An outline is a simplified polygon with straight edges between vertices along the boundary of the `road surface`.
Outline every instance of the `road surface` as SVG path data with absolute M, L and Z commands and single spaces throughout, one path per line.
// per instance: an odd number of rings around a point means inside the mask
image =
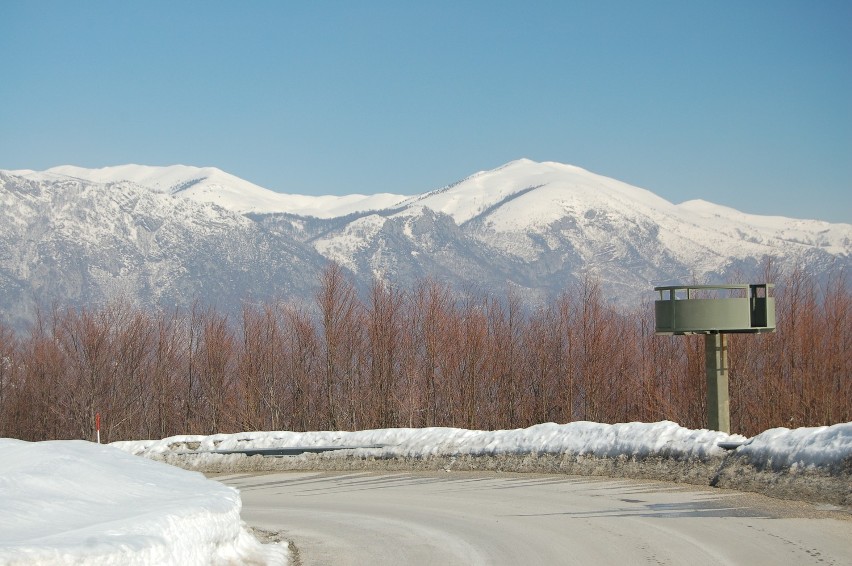
M 784 502 L 757 495 L 680 484 L 553 475 L 442 472 L 418 473 L 369 473 L 287 472 L 256 475 L 228 475 L 215 478 L 240 490 L 243 503 L 242 519 L 255 528 L 279 532 L 296 546 L 296 563 L 303 565 L 523 565 L 568 564 L 707 565 L 728 564 L 759 565 L 852 565 L 852 517 L 849 510 L 796 502 Z

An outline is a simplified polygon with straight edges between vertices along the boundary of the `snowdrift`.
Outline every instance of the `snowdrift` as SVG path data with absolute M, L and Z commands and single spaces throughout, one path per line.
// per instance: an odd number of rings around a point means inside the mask
M 691 430 L 669 421 L 654 423 L 607 424 L 587 422 L 560 424 L 548 423 L 517 430 L 481 431 L 451 428 L 385 429 L 350 432 L 252 432 L 203 436 L 176 436 L 160 440 L 117 442 L 112 445 L 129 452 L 208 473 L 275 470 L 339 470 L 362 469 L 393 470 L 417 469 L 480 470 L 551 473 L 656 479 L 753 491 L 783 497 L 852 505 L 852 422 L 819 428 L 772 429 L 752 438 L 706 430 Z M 224 451 L 286 447 L 340 448 L 320 453 L 276 458 L 216 453 Z M 729 452 L 719 445 L 739 446 Z
M 195 473 L 130 455 L 113 447 L 76 440 L 33 443 L 9 439 L 0 440 L 0 564 L 122 564 L 286 564 L 289 553 L 287 545 L 262 545 L 244 526 L 240 518 L 241 500 L 236 490 Z
M 776 497 L 788 499 L 798 499 L 852 506 L 852 422 L 820 427 L 805 427 L 796 429 L 778 428 L 768 430 L 749 440 L 726 457 L 709 485 L 748 491 L 758 491 Z

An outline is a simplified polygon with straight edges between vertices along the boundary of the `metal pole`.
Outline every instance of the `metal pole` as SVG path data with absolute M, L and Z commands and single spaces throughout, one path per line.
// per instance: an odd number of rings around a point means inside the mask
M 727 338 L 724 333 L 705 334 L 705 359 L 707 390 L 707 420 L 709 429 L 730 433 L 730 411 L 729 404 L 728 371 Z

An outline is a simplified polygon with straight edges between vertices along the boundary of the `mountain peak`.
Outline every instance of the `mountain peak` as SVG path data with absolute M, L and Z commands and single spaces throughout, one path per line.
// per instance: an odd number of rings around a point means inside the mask
M 131 182 L 158 192 L 174 194 L 181 191 L 189 184 L 194 184 L 202 181 L 208 184 L 219 184 L 236 186 L 245 189 L 260 189 L 262 188 L 214 167 L 200 167 L 177 164 L 168 166 L 152 166 L 132 164 L 91 169 L 68 165 L 50 168 L 46 173 L 71 177 L 99 183 Z
M 491 170 L 481 171 L 443 188 L 408 199 L 403 205 L 417 204 L 448 215 L 461 224 L 486 215 L 501 216 L 500 226 L 504 229 L 535 223 L 548 222 L 569 213 L 584 213 L 591 208 L 604 208 L 618 204 L 623 207 L 662 210 L 669 211 L 674 205 L 650 192 L 592 172 L 576 166 L 553 162 L 538 162 L 522 157 Z
M 33 312 L 32 301 L 100 301 L 122 293 L 140 302 L 189 304 L 198 296 L 236 306 L 246 296 L 294 295 L 311 302 L 310 275 L 331 259 L 349 267 L 363 289 L 376 276 L 403 287 L 429 275 L 459 290 L 473 287 L 502 293 L 509 285 L 534 302 L 564 291 L 580 274 L 593 272 L 615 290 L 612 296 L 635 305 L 656 285 L 697 277 L 712 282 L 722 281 L 731 273 L 752 271 L 767 256 L 775 257 L 781 267 L 797 264 L 818 275 L 832 266 L 847 268 L 852 260 L 852 227 L 848 225 L 745 214 L 699 201 L 675 205 L 645 190 L 569 165 L 520 159 L 468 177 L 452 185 L 413 197 L 394 195 L 302 196 L 275 193 L 211 167 L 129 165 L 98 169 L 63 166 L 44 171 L 0 171 L 0 311 L 24 318 Z M 300 218 L 271 215 L 282 211 Z M 220 206 L 211 215 L 210 202 Z M 266 217 L 244 216 L 249 211 Z

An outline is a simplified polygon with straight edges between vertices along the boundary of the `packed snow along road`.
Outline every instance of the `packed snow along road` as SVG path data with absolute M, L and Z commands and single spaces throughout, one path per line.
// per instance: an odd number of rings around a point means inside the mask
M 115 448 L 83 441 L 54 441 L 34 443 L 0 438 L 0 564 L 51 564 L 122 565 L 173 564 L 177 565 L 256 564 L 286 564 L 289 553 L 287 545 L 262 545 L 245 527 L 240 518 L 241 501 L 237 491 L 196 473 L 130 455 Z
M 189 469 L 210 473 L 298 470 L 417 470 L 432 469 L 516 471 L 654 479 L 753 491 L 778 497 L 852 506 L 852 422 L 820 427 L 770 429 L 752 438 L 706 430 L 691 430 L 669 421 L 653 423 L 638 422 L 613 424 L 587 422 L 545 423 L 522 429 L 488 431 L 438 427 L 417 429 L 409 428 L 345 431 L 292 432 L 288 431 L 250 432 L 204 436 L 176 436 L 158 440 L 117 442 L 112 445 L 134 454 L 160 460 Z M 249 457 L 235 453 L 288 447 L 323 447 L 324 453 L 282 458 Z M 737 449 L 723 450 L 724 444 Z
M 301 565 L 457 564 L 461 565 L 574 564 L 688 564 L 692 566 L 727 564 L 771 565 L 784 564 L 852 564 L 852 518 L 847 509 L 805 503 L 778 501 L 761 495 L 651 481 L 619 480 L 558 475 L 455 472 L 403 473 L 284 472 L 280 473 L 216 476 L 218 480 L 239 489 L 244 503 L 243 518 L 252 526 L 278 531 L 293 544 Z

